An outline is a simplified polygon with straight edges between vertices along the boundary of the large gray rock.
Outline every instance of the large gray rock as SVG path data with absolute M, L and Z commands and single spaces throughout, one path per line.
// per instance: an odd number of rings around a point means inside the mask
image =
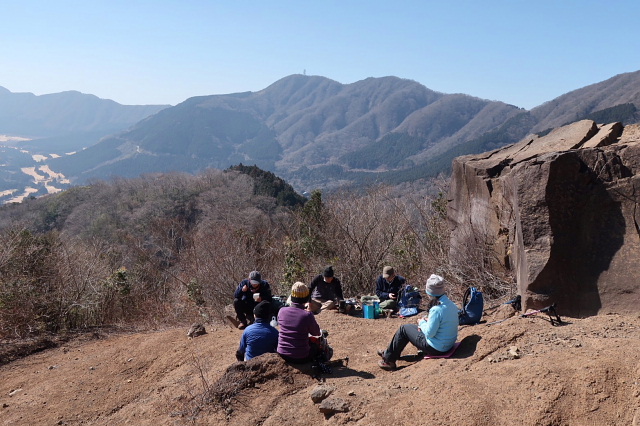
M 335 389 L 334 387 L 327 385 L 319 385 L 314 388 L 311 393 L 311 398 L 314 403 L 319 403 L 331 395 Z
M 330 416 L 336 413 L 348 412 L 350 408 L 349 404 L 344 400 L 340 398 L 332 398 L 334 397 L 323 400 L 320 404 L 319 411 L 325 414 L 325 416 Z
M 624 127 L 618 123 L 599 126 L 588 119 L 559 128 L 543 137 L 529 137 L 516 144 L 483 154 L 459 157 L 454 160 L 448 217 L 452 225 L 451 248 L 451 262 L 464 262 L 480 252 L 486 266 L 513 274 L 523 301 L 523 309 L 544 307 L 556 302 L 559 314 L 580 317 L 606 312 L 640 312 L 638 301 L 640 272 L 640 214 L 637 210 L 640 197 L 640 179 L 637 175 L 640 165 L 640 128 L 636 125 Z

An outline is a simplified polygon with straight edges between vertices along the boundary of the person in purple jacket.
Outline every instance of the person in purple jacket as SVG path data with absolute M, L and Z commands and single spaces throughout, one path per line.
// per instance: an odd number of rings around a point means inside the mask
M 310 292 L 308 287 L 303 282 L 297 282 L 292 286 L 291 295 L 291 306 L 281 308 L 278 314 L 279 334 L 277 352 L 285 361 L 293 363 L 303 363 L 313 361 L 319 351 L 318 345 L 310 340 L 310 336 L 321 336 L 321 331 L 313 313 L 305 309 L 305 305 L 309 300 Z

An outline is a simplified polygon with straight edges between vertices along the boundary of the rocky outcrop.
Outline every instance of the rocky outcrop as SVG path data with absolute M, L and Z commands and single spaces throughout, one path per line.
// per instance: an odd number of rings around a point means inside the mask
M 488 153 L 459 157 L 454 160 L 449 207 L 449 219 L 452 225 L 451 262 L 464 262 L 480 253 L 486 267 L 501 268 L 514 276 L 523 302 L 523 309 L 545 307 L 555 302 L 560 315 L 582 317 L 604 312 L 636 312 L 640 310 L 638 303 L 640 270 L 640 213 L 637 208 L 640 197 L 640 127 L 633 125 L 624 127 L 619 123 L 599 125 L 588 119 L 556 129 L 543 137 L 531 136 L 518 143 Z

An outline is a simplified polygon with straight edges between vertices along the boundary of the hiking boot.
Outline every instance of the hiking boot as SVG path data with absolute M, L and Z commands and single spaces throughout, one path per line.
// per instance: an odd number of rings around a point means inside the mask
M 241 324 L 238 324 L 237 328 L 241 330 L 245 329 L 247 326 L 247 324 L 243 323 L 239 323 Z
M 379 367 L 385 370 L 392 371 L 397 370 L 396 363 L 391 361 L 389 362 L 388 362 L 383 359 L 381 359 L 378 363 Z

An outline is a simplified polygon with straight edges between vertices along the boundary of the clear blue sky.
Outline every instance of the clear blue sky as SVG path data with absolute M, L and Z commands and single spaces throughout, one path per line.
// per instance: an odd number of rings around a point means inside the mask
M 498 100 L 529 109 L 567 92 L 620 74 L 640 70 L 640 0 L 467 0 L 406 0 L 381 1 L 339 0 L 294 1 L 290 0 L 14 0 L 0 0 L 0 85 L 13 92 L 54 93 L 73 89 L 125 104 L 177 104 L 193 96 L 260 90 L 290 74 L 319 75 L 347 84 L 370 77 L 395 76 L 414 80 L 433 90 L 448 93 L 463 93 L 491 100 Z

